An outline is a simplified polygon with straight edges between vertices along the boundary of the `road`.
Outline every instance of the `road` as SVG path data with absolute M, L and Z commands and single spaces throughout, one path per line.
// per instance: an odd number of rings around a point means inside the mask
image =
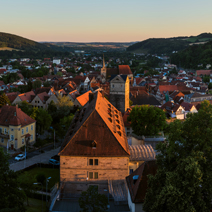
M 29 159 L 35 156 L 42 154 L 41 151 L 42 151 L 46 152 L 51 150 L 54 149 L 54 145 L 53 144 L 49 144 L 51 145 L 46 146 L 32 152 L 27 153 L 27 159 Z M 9 162 L 10 164 L 15 163 L 19 162 L 14 159 L 16 157 L 12 157 L 14 158 L 9 159 Z M 55 146 L 55 148 L 58 148 L 60 145 L 60 143 L 56 143 Z
M 30 166 L 34 164 L 41 163 L 48 163 L 49 160 L 52 156 L 57 155 L 60 149 L 60 147 L 56 148 L 58 149 L 49 150 L 51 151 L 46 151 L 46 152 L 32 157 L 25 160 L 20 161 L 13 163 L 10 164 L 10 169 L 14 171 L 18 171 Z

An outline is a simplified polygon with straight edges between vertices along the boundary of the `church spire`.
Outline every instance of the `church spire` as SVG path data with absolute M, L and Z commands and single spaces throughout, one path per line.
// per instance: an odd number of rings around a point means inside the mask
M 103 53 L 103 68 L 105 68 L 105 64 L 104 55 Z

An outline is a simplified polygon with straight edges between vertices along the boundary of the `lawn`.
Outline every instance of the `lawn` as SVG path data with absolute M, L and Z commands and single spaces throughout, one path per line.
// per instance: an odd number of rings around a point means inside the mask
M 42 210 L 42 200 L 32 199 L 34 198 L 29 198 L 29 206 L 26 206 L 26 209 L 27 209 L 26 212 L 41 212 Z M 45 202 L 45 201 L 43 201 L 43 211 L 45 211 L 45 205 L 46 207 Z M 26 201 L 25 204 L 26 205 Z
M 59 173 L 59 169 L 55 168 L 56 169 L 48 168 L 44 168 L 36 167 L 30 170 L 26 171 L 29 175 L 31 175 L 32 178 L 36 179 L 37 174 L 42 173 L 44 174 L 46 178 L 51 177 L 51 179 L 49 181 L 48 185 L 48 189 L 52 188 L 55 184 L 55 183 L 59 182 L 60 178 Z M 22 172 L 19 177 L 20 177 L 24 174 Z M 44 191 L 45 189 L 47 187 L 44 187 Z M 36 180 L 35 181 L 36 183 Z

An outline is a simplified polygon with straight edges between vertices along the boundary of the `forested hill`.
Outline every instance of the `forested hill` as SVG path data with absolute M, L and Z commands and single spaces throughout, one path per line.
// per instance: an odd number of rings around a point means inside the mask
M 184 50 L 181 51 L 177 53 L 171 55 L 171 63 L 175 64 L 179 67 L 187 68 L 189 69 L 206 68 L 207 63 L 212 65 L 212 41 L 211 41 L 201 45 L 193 45 Z M 202 63 L 202 67 L 197 65 L 201 65 Z
M 19 36 L 11 34 L 0 32 L 0 48 L 8 47 L 13 49 L 22 50 L 48 50 L 46 49 L 50 48 L 45 45 Z
M 164 38 L 151 38 L 134 44 L 128 47 L 127 50 L 128 51 L 140 53 L 151 54 L 169 54 L 173 52 L 174 51 L 180 51 L 187 48 L 188 47 L 193 44 L 202 44 L 211 40 L 212 40 L 212 34 L 210 33 L 203 33 L 197 36 L 184 37 Z

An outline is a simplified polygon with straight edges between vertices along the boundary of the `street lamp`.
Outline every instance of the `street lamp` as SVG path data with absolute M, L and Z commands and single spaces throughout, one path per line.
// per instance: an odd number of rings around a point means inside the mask
M 41 184 L 42 188 L 42 212 L 43 212 L 43 184 L 39 182 L 37 183 L 32 183 L 35 185 Z
M 46 180 L 46 207 L 47 205 L 47 193 L 48 183 L 51 178 L 52 177 L 48 177 Z

